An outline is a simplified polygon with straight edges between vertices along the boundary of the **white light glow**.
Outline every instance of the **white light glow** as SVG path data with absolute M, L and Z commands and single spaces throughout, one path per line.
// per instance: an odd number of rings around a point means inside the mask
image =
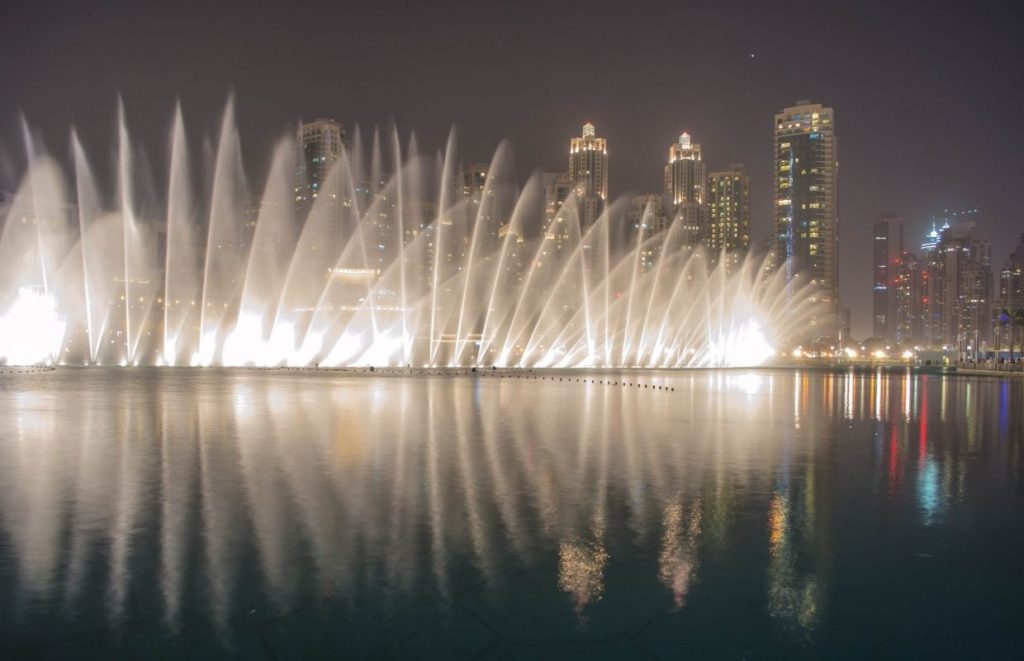
M 31 365 L 52 362 L 59 353 L 67 323 L 59 318 L 55 299 L 50 295 L 37 293 L 28 288 L 20 288 L 17 300 L 5 314 L 0 316 L 0 358 L 10 365 Z

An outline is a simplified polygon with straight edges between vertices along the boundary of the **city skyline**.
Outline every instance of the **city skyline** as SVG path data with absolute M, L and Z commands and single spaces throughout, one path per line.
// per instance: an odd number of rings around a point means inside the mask
M 608 184 L 609 152 L 607 142 L 589 119 L 569 142 L 568 170 L 558 174 L 538 165 L 533 174 L 542 174 L 548 222 L 571 191 L 579 199 L 581 228 L 585 230 L 615 201 L 632 204 L 633 210 L 614 223 L 639 224 L 645 212 L 652 213 L 642 235 L 648 237 L 680 222 L 684 245 L 702 245 L 714 252 L 724 248 L 732 254 L 775 252 L 775 267 L 783 263 L 779 256 L 787 255 L 789 276 L 804 272 L 823 294 L 813 299 L 834 307 L 826 322 L 816 319 L 812 325 L 822 326 L 819 339 L 882 339 L 902 345 L 942 343 L 953 331 L 930 330 L 926 317 L 944 318 L 931 324 L 950 324 L 939 310 L 909 312 L 909 299 L 928 295 L 929 256 L 958 233 L 984 243 L 985 273 L 984 304 L 970 328 L 987 327 L 977 348 L 991 350 L 996 332 L 986 319 L 1013 298 L 1000 294 L 1000 270 L 992 255 L 991 240 L 977 228 L 978 208 L 933 215 L 919 253 L 910 249 L 915 239 L 904 237 L 904 220 L 899 214 L 881 213 L 881 221 L 874 224 L 870 331 L 851 333 L 850 308 L 838 293 L 839 278 L 827 274 L 835 271 L 835 256 L 818 262 L 822 253 L 834 253 L 839 231 L 835 208 L 838 186 L 834 109 L 802 99 L 775 113 L 775 228 L 757 240 L 751 234 L 749 199 L 750 180 L 743 163 L 717 167 L 704 164 L 700 147 L 685 130 L 670 144 L 668 161 L 664 168 L 664 193 L 617 194 Z M 301 224 L 317 195 L 317 190 L 344 150 L 351 148 L 347 126 L 333 117 L 299 121 L 295 136 L 296 164 L 294 187 L 297 219 Z M 448 204 L 483 192 L 490 164 L 469 162 L 457 174 Z M 793 241 L 791 226 L 810 224 L 812 238 L 825 231 L 820 242 Z M 383 182 L 356 182 L 356 194 L 370 196 Z M 259 190 L 251 189 L 258 205 L 242 210 L 253 228 L 259 211 Z M 807 169 L 794 178 L 793 164 L 802 160 L 824 167 Z M 437 206 L 436 191 L 416 203 Z M 790 210 L 799 196 L 807 218 Z M 364 138 L 374 144 L 379 138 L 376 127 Z M 5 203 L 10 203 L 11 191 L 0 188 Z M 886 262 L 899 262 L 888 277 Z M 1004 262 L 1020 260 L 1011 249 Z M 896 226 L 887 238 L 885 229 L 891 221 Z M 497 150 L 510 152 L 507 140 Z M 734 236 L 730 241 L 719 235 L 725 231 Z M 879 257 L 879 246 L 892 254 Z M 644 251 L 644 265 L 654 254 Z M 236 115 L 229 98 L 228 115 Z M 887 276 L 893 293 L 885 293 Z M 717 185 L 719 195 L 708 198 Z M 360 126 L 353 131 L 360 142 Z M 923 274 L 925 282 L 911 281 Z
M 386 124 L 392 117 L 403 131 L 415 131 L 422 145 L 437 148 L 455 124 L 466 162 L 486 161 L 503 138 L 512 142 L 521 180 L 536 168 L 562 167 L 566 135 L 574 135 L 584 120 L 592 121 L 611 146 L 610 183 L 612 198 L 655 190 L 663 174 L 665 145 L 684 129 L 699 137 L 708 164 L 744 163 L 751 180 L 751 242 L 758 244 L 773 224 L 769 114 L 806 97 L 836 108 L 841 142 L 840 283 L 842 301 L 853 309 L 854 336 L 871 334 L 871 269 L 855 257 L 871 253 L 872 227 L 881 212 L 892 210 L 904 217 L 908 240 L 925 234 L 943 209 L 979 208 L 978 231 L 993 241 L 993 262 L 1000 265 L 1009 251 L 1021 219 L 1012 195 L 1014 175 L 1023 167 L 1024 139 L 1014 128 L 1024 106 L 1020 73 L 990 63 L 1018 60 L 1024 48 L 1013 36 L 1020 9 L 1002 6 L 964 16 L 910 7 L 824 7 L 812 17 L 784 8 L 749 6 L 703 8 L 700 17 L 705 29 L 691 35 L 678 57 L 664 57 L 675 18 L 686 10 L 655 2 L 626 13 L 596 2 L 582 12 L 568 6 L 533 12 L 500 7 L 389 8 L 325 9 L 313 24 L 284 7 L 237 12 L 230 8 L 108 7 L 99 12 L 73 7 L 49 12 L 44 3 L 0 9 L 0 31 L 0 73 L 6 88 L 0 102 L 0 185 L 11 190 L 22 156 L 20 113 L 54 152 L 63 153 L 72 123 L 91 149 L 110 143 L 117 93 L 123 94 L 131 127 L 153 155 L 166 151 L 169 110 L 180 97 L 192 142 L 214 135 L 229 91 L 236 95 L 247 170 L 255 181 L 263 178 L 273 140 L 302 117 L 334 116 L 348 125 Z M 589 65 L 580 70 L 562 57 L 564 31 L 580 26 L 622 47 L 591 50 Z M 976 158 L 948 158 L 949 137 L 971 131 L 970 149 L 984 150 L 987 169 L 978 169 Z M 53 104 L 54 94 L 77 99 L 76 103 Z M 535 43 L 533 48 L 508 50 L 508 43 Z M 847 27 L 860 38 L 837 39 Z M 454 59 L 467 48 L 480 57 Z M 182 35 L 188 35 L 189 51 L 181 53 Z M 495 25 L 501 25 L 501 38 L 490 39 Z M 338 29 L 358 23 L 364 30 Z M 656 80 L 653 89 L 636 83 Z
M 1024 578 L 1014 561 L 1024 548 L 1024 212 L 1018 193 L 1024 150 L 1024 3 L 761 2 L 668 0 L 211 2 L 0 0 L 0 610 L 0 658 L 422 659 L 647 658 L 1014 658 L 1024 637 Z

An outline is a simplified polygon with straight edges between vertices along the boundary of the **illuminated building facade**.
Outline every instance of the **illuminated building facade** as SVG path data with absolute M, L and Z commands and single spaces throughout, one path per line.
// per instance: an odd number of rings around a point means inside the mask
M 780 264 L 785 264 L 790 278 L 804 272 L 820 290 L 819 299 L 837 314 L 839 306 L 838 267 L 838 215 L 837 202 L 838 168 L 835 116 L 832 108 L 803 101 L 776 113 L 774 125 L 775 211 L 775 252 Z M 836 336 L 835 319 L 816 319 L 812 334 L 821 337 Z
M 669 148 L 669 156 L 664 173 L 665 195 L 671 205 L 671 212 L 675 218 L 674 222 L 682 223 L 683 245 L 695 245 L 699 243 L 708 243 L 710 236 L 708 228 L 707 209 L 705 205 L 707 183 L 705 166 L 701 156 L 701 148 L 699 144 L 692 142 L 692 137 L 685 131 Z
M 896 271 L 894 285 L 890 286 L 889 295 L 895 295 L 895 323 L 894 334 L 891 339 L 898 345 L 907 345 L 916 346 L 923 342 L 923 319 L 924 285 L 927 273 L 922 262 L 913 254 L 904 250 L 900 256 Z
M 703 204 L 706 196 L 706 181 L 705 166 L 701 157 L 701 148 L 699 144 L 692 142 L 692 138 L 687 132 L 683 132 L 675 142 L 669 147 L 669 160 L 665 168 L 665 191 L 674 206 L 687 202 Z
M 578 200 L 581 226 L 585 229 L 593 225 L 604 210 L 608 199 L 608 156 L 606 140 L 596 136 L 595 126 L 588 122 L 582 127 L 582 136 L 571 138 L 568 175 Z
M 750 180 L 743 165 L 734 164 L 723 170 L 714 172 L 708 176 L 707 195 L 708 222 L 709 234 L 707 245 L 715 256 L 724 251 L 734 260 L 742 261 L 742 256 L 746 254 L 750 247 Z

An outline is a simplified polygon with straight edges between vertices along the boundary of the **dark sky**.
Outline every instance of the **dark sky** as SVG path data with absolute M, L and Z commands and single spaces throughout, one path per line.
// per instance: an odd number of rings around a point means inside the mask
M 901 212 L 908 224 L 908 238 L 918 244 L 931 216 L 945 209 L 978 208 L 980 233 L 992 240 L 994 264 L 1000 265 L 1024 228 L 1020 194 L 1024 163 L 1024 3 L 722 2 L 390 2 L 272 4 L 213 1 L 192 5 L 175 2 L 0 2 L 0 143 L 9 154 L 20 149 L 19 112 L 43 134 L 51 148 L 66 150 L 68 126 L 76 124 L 90 153 L 104 155 L 111 149 L 117 93 L 124 97 L 132 131 L 161 159 L 176 97 L 181 99 L 190 131 L 215 134 L 227 95 L 234 90 L 246 159 L 257 177 L 274 140 L 299 118 L 327 115 L 366 127 L 394 119 L 403 130 L 416 130 L 422 148 L 438 148 L 452 123 L 458 127 L 463 160 L 487 159 L 502 138 L 511 138 L 521 178 L 535 168 L 565 169 L 568 140 L 588 118 L 609 141 L 611 195 L 659 189 L 668 145 L 684 128 L 694 134 L 711 168 L 744 162 L 752 175 L 755 240 L 771 228 L 772 113 L 799 98 L 830 104 L 836 111 L 840 165 L 841 293 L 854 312 L 854 335 L 869 335 L 871 223 L 884 211 Z M 0 186 L 11 188 L 10 174 L 0 163 Z

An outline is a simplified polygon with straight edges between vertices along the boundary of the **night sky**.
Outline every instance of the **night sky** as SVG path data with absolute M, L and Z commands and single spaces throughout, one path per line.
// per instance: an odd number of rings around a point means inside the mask
M 440 148 L 451 125 L 457 126 L 463 161 L 486 160 L 503 137 L 511 139 L 521 179 L 535 169 L 565 170 L 568 141 L 588 118 L 609 142 L 611 195 L 660 190 L 668 145 L 685 129 L 700 143 L 710 169 L 742 161 L 752 177 L 753 241 L 758 242 L 771 228 L 772 113 L 803 98 L 835 108 L 840 166 L 841 295 L 852 309 L 855 337 L 870 335 L 871 225 L 883 211 L 900 212 L 908 223 L 908 242 L 919 243 L 933 216 L 946 209 L 977 208 L 980 234 L 991 239 L 996 270 L 1024 230 L 1020 192 L 1024 175 L 1024 14 L 1021 3 L 956 3 L 948 10 L 935 3 L 857 3 L 594 2 L 354 3 L 280 4 L 213 2 L 191 5 L 174 2 L 49 3 L 0 1 L 0 188 L 15 188 L 21 147 L 19 113 L 41 132 L 51 150 L 65 156 L 69 126 L 75 124 L 95 161 L 112 150 L 117 94 L 123 95 L 131 128 L 156 159 L 163 159 L 175 100 L 180 97 L 190 132 L 215 135 L 227 96 L 234 91 L 246 162 L 254 179 L 261 180 L 272 142 L 299 119 L 326 115 L 366 127 L 395 120 L 403 132 L 414 129 L 424 150 Z

